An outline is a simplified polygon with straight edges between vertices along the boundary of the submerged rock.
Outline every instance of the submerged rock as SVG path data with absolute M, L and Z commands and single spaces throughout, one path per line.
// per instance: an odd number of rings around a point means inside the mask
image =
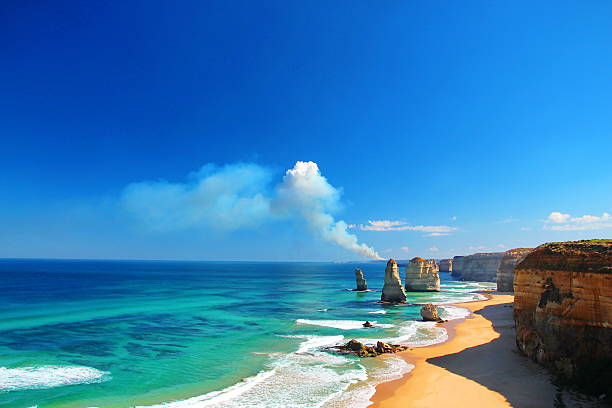
M 362 326 L 366 328 L 369 328 L 374 326 L 368 321 L 366 321 Z
M 352 339 L 344 345 L 329 347 L 332 349 L 345 353 L 354 353 L 361 357 L 374 357 L 382 354 L 391 353 L 395 353 L 407 350 L 407 346 L 384 343 L 383 341 L 378 341 L 376 347 L 368 346 L 354 339 Z
M 423 320 L 428 321 L 443 322 L 443 321 L 439 316 L 438 310 L 436 306 L 430 303 L 428 303 L 423 306 L 420 311 L 421 317 L 422 315 Z
M 364 291 L 368 290 L 367 284 L 362 270 L 358 268 L 355 271 L 356 283 L 357 287 L 356 290 L 359 291 Z
M 390 259 L 387 264 L 385 271 L 384 285 L 382 291 L 381 300 L 382 302 L 397 303 L 406 303 L 406 295 L 400 279 L 399 270 L 397 263 L 394 259 Z
M 612 395 L 612 239 L 543 244 L 529 253 L 515 268 L 514 292 L 514 318 L 516 326 L 516 340 L 518 348 L 530 358 L 551 370 L 559 378 L 589 393 Z
M 438 271 L 438 267 L 434 259 L 428 260 L 418 257 L 411 259 L 405 270 L 405 288 L 407 292 L 440 291 L 440 280 Z

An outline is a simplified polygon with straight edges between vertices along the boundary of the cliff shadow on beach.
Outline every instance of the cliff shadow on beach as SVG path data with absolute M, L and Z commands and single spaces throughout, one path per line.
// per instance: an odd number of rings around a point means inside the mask
M 515 329 L 511 304 L 490 305 L 475 313 L 480 315 L 493 323 L 495 331 L 499 333 L 500 337 L 488 343 L 467 349 L 459 353 L 428 359 L 427 362 L 474 381 L 487 388 L 504 396 L 512 406 L 523 408 L 543 408 L 582 407 L 587 408 L 604 407 L 597 400 L 572 393 L 562 391 L 553 384 L 549 375 L 539 366 L 520 353 L 516 346 L 515 337 Z

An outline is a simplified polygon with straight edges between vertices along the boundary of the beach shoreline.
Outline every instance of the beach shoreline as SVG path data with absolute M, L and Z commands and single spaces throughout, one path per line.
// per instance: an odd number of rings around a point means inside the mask
M 453 320 L 439 324 L 448 331 L 448 339 L 444 342 L 422 347 L 414 347 L 397 355 L 416 367 L 400 379 L 378 384 L 375 393 L 370 400 L 373 408 L 442 407 L 471 407 L 475 406 L 498 407 L 537 407 L 552 406 L 557 391 L 545 373 L 526 358 L 518 353 L 514 344 L 512 312 L 513 295 L 484 292 L 487 299 L 453 304 L 453 306 L 467 308 L 471 313 L 465 318 Z

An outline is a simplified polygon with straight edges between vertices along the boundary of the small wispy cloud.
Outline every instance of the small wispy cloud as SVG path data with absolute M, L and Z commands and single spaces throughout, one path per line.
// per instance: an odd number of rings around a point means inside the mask
M 439 250 L 440 249 L 436 247 L 432 247 L 428 249 L 431 252 L 438 252 Z
M 585 215 L 578 217 L 573 217 L 569 214 L 565 214 L 560 212 L 551 212 L 545 221 L 546 225 L 543 227 L 548 230 L 559 231 L 599 230 L 612 228 L 612 217 L 609 213 L 605 212 L 600 216 L 589 215 Z
M 478 245 L 480 246 L 468 246 L 469 250 L 483 250 L 487 249 L 487 247 L 482 245 Z
M 405 252 L 409 252 L 410 251 L 410 247 L 406 246 L 402 246 L 400 249 Z
M 520 230 L 523 231 L 529 231 L 532 229 L 529 227 L 521 227 Z
M 507 248 L 507 246 L 505 244 L 501 243 L 496 246 L 501 249 Z
M 433 232 L 431 233 L 424 235 L 425 236 L 430 236 L 428 237 L 435 236 L 446 236 L 450 235 L 449 233 Z
M 458 217 L 457 216 L 453 216 L 449 219 L 452 221 L 456 221 Z
M 381 220 L 369 220 L 367 224 L 354 225 L 355 228 L 366 231 L 401 231 L 408 230 L 435 233 L 448 233 L 457 230 L 457 228 L 443 225 L 435 226 L 426 226 L 422 225 L 414 226 L 403 221 Z

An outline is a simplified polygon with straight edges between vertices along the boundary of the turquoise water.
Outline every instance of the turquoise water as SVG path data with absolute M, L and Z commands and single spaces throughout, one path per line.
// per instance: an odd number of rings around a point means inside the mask
M 356 338 L 369 342 L 381 339 L 410 345 L 429 344 L 444 340 L 447 332 L 431 323 L 419 322 L 419 303 L 434 302 L 440 304 L 478 299 L 480 295 L 469 292 L 495 285 L 453 281 L 448 274 L 442 274 L 442 292 L 434 294 L 409 294 L 409 306 L 386 306 L 378 303 L 380 292 L 354 293 L 354 267 L 362 268 L 371 289 L 381 289 L 385 263 L 292 263 L 0 260 L 0 407 L 132 407 L 136 406 L 193 407 L 365 407 L 376 383 L 399 377 L 412 368 L 396 355 L 375 359 L 363 359 L 331 353 L 324 348 Z M 442 306 L 444 318 L 458 318 L 465 314 L 465 309 Z M 365 320 L 374 321 L 374 328 L 364 329 L 361 325 Z

